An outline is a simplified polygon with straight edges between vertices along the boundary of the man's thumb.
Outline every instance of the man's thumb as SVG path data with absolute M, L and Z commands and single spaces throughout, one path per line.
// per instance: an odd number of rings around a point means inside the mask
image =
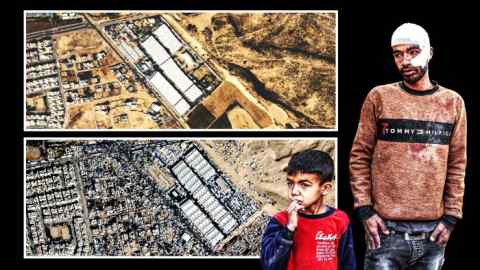
M 382 219 L 380 217 L 377 222 L 377 223 L 379 226 L 382 232 L 387 235 L 389 234 L 389 232 Z
M 432 242 L 436 241 L 437 238 L 440 232 L 440 229 L 439 231 L 438 226 L 433 232 L 430 237 L 430 239 Z

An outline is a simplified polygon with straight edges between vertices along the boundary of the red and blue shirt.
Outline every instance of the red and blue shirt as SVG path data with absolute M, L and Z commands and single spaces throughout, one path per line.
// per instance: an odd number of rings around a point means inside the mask
M 303 269 L 314 270 L 318 269 L 325 270 L 350 269 L 356 269 L 356 264 L 353 243 L 352 231 L 349 219 L 346 213 L 340 210 L 328 207 L 326 213 L 315 215 L 311 215 L 299 213 L 297 227 L 293 235 L 289 232 L 286 226 L 288 222 L 287 212 L 283 211 L 276 214 L 268 224 L 262 239 L 261 254 L 262 267 L 266 270 L 292 270 Z

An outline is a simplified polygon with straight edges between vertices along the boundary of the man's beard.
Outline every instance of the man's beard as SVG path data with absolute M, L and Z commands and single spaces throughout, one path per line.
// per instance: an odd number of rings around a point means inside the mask
M 400 71 L 403 77 L 406 82 L 411 84 L 415 83 L 424 77 L 424 76 L 428 69 L 428 66 L 423 67 L 419 67 L 407 66 L 408 67 L 403 67 Z M 406 75 L 405 73 L 407 69 L 409 71 L 413 70 L 416 71 L 412 74 L 410 75 Z

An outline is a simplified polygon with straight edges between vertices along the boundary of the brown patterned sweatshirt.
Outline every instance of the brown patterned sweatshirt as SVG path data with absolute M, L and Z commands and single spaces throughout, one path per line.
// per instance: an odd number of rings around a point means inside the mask
M 461 218 L 464 192 L 464 180 L 466 164 L 466 112 L 463 99 L 456 92 L 435 84 L 433 89 L 421 92 L 409 89 L 402 83 L 393 83 L 373 88 L 367 96 L 362 107 L 359 124 L 350 155 L 350 176 L 355 208 L 371 206 L 381 217 L 392 220 L 436 220 L 445 215 Z

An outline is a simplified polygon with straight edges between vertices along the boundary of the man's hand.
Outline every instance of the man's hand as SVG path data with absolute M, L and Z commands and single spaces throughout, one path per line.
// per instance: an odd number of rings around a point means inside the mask
M 293 232 L 296 228 L 298 223 L 298 211 L 304 209 L 304 206 L 300 204 L 299 203 L 297 200 L 292 200 L 292 201 L 288 207 L 287 209 L 288 217 L 288 221 L 287 228 L 291 231 Z
M 445 246 L 447 243 L 451 234 L 451 231 L 441 222 L 439 222 L 432 234 L 431 233 L 430 240 L 441 246 Z
M 383 221 L 378 215 L 379 214 L 374 214 L 374 215 L 367 219 L 363 221 L 363 225 L 365 230 L 367 243 L 369 249 L 375 249 L 380 247 L 380 237 L 379 233 L 381 232 L 386 235 L 390 234 L 389 233 L 389 232 L 385 225 Z

